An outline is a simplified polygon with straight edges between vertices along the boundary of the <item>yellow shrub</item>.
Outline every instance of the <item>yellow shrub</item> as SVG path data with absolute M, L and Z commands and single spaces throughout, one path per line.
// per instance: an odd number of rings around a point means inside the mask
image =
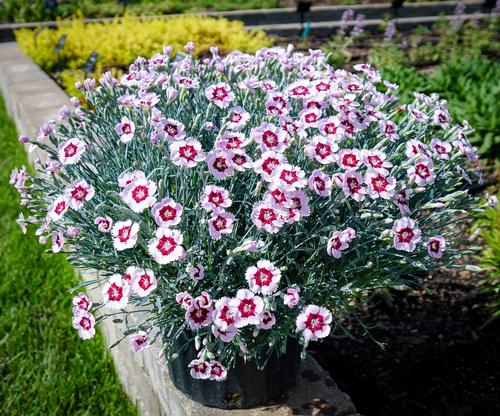
M 79 69 L 94 50 L 99 56 L 93 77 L 98 77 L 104 72 L 111 69 L 115 71 L 123 70 L 134 61 L 137 56 L 148 57 L 162 50 L 164 45 L 172 45 L 175 53 L 182 50 L 183 46 L 189 41 L 195 42 L 197 54 L 205 54 L 210 46 L 216 45 L 222 53 L 237 49 L 245 52 L 254 53 L 257 49 L 272 45 L 272 40 L 262 31 L 246 31 L 242 22 L 191 15 L 159 18 L 137 18 L 131 15 L 126 15 L 121 18 L 115 18 L 112 22 L 84 24 L 83 18 L 78 17 L 68 21 L 59 21 L 56 29 L 45 29 L 36 36 L 33 30 L 23 29 L 16 31 L 16 38 L 22 50 L 34 59 L 42 68 L 60 78 L 65 86 L 69 86 L 77 79 L 83 78 L 83 72 Z M 68 36 L 60 52 L 54 50 L 59 38 L 64 34 Z

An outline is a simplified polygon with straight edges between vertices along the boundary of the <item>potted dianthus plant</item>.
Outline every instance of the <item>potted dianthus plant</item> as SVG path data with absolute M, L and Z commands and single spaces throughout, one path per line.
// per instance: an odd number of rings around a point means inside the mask
M 293 47 L 260 49 L 254 56 L 236 51 L 222 57 L 214 46 L 207 58 L 196 60 L 192 43 L 186 44 L 186 53 L 174 58 L 170 46 L 149 59 L 139 58 L 118 81 L 107 72 L 98 82 L 88 79 L 78 86 L 85 96 L 86 107 L 73 97 L 71 106 L 60 109 L 60 120 L 45 123 L 35 138 L 22 136 L 20 140 L 47 153 L 36 164 L 37 174 L 29 174 L 24 167 L 13 172 L 11 181 L 21 193 L 20 225 L 34 227 L 42 245 L 47 243 L 54 253 L 63 252 L 79 270 L 99 270 L 98 277 L 81 283 L 75 290 L 72 324 L 82 339 L 93 338 L 96 323 L 110 317 L 123 327 L 123 337 L 138 354 L 154 342 L 161 342 L 174 384 L 192 398 L 213 407 L 247 407 L 263 403 L 283 393 L 292 382 L 309 343 L 327 337 L 333 329 L 341 328 L 355 308 L 365 304 L 370 294 L 405 282 L 414 272 L 452 264 L 470 250 L 461 235 L 470 214 L 483 208 L 467 189 L 480 179 L 477 156 L 466 136 L 472 129 L 467 123 L 453 124 L 444 101 L 433 95 L 415 94 L 411 105 L 397 103 L 397 85 L 382 80 L 380 73 L 370 65 L 354 65 L 354 72 L 332 68 L 321 51 L 295 52 Z

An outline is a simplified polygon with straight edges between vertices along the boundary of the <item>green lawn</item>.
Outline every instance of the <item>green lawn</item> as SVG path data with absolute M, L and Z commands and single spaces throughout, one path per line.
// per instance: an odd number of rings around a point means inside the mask
M 15 221 L 19 212 L 19 198 L 15 189 L 8 184 L 10 173 L 13 167 L 28 163 L 25 153 L 18 141 L 15 127 L 6 114 L 4 103 L 0 96 L 0 311 L 0 414 L 5 415 L 96 415 L 134 415 L 138 412 L 129 402 L 119 383 L 112 361 L 100 333 L 93 340 L 81 341 L 71 326 L 71 296 L 67 291 L 75 284 L 77 277 L 63 255 L 55 255 L 45 252 L 45 247 L 39 245 L 33 230 L 24 237 Z

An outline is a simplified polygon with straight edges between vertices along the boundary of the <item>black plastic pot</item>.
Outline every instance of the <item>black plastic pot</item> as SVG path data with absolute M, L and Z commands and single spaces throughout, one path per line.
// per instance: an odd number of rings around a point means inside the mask
M 300 357 L 300 347 L 296 339 L 288 339 L 286 353 L 278 357 L 274 352 L 263 370 L 259 370 L 253 362 L 244 362 L 242 358 L 238 359 L 234 368 L 229 369 L 227 379 L 222 382 L 193 379 L 190 375 L 188 366 L 191 361 L 196 358 L 196 351 L 194 345 L 183 351 L 173 362 L 169 363 L 169 372 L 174 385 L 191 399 L 204 405 L 223 409 L 236 408 L 248 408 L 266 404 L 284 394 L 290 386 L 294 383 L 298 373 Z

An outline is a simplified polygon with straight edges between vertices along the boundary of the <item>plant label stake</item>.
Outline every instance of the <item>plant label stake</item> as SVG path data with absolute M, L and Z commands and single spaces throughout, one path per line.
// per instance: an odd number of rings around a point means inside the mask
M 59 39 L 54 49 L 55 52 L 58 53 L 61 51 L 66 41 L 68 36 L 67 34 L 63 34 Z
M 305 34 L 306 28 L 304 28 L 305 19 L 305 15 L 309 12 L 312 4 L 312 0 L 299 0 L 297 4 L 297 11 L 300 15 L 300 19 L 301 29 L 299 35 L 300 36 L 308 36 L 306 35 Z
M 85 63 L 81 68 L 85 73 L 86 74 L 88 74 L 94 71 L 99 55 L 97 52 L 93 51 L 90 55 Z

